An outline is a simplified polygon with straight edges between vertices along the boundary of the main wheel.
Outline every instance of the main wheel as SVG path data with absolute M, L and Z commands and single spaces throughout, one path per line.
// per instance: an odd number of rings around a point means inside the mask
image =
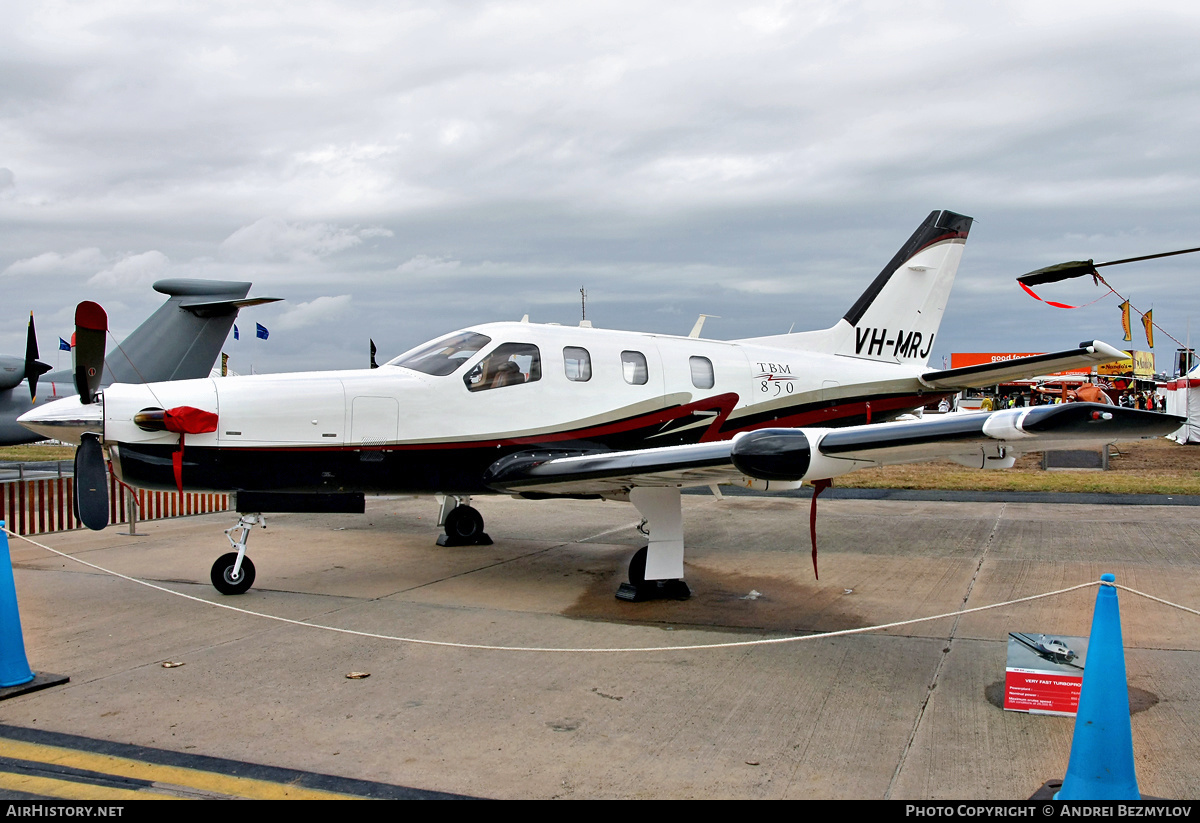
M 648 550 L 648 545 L 638 550 L 633 556 L 629 564 L 628 574 L 629 576 L 629 583 L 636 587 L 643 585 L 645 582 L 645 573 Z
M 479 537 L 484 528 L 484 522 L 481 514 L 471 506 L 459 505 L 450 511 L 446 518 L 444 526 L 446 535 L 456 540 L 469 541 Z
M 229 552 L 218 558 L 211 568 L 210 578 L 213 585 L 219 592 L 225 595 L 235 595 L 242 594 L 250 589 L 255 579 L 255 568 L 249 557 L 244 557 L 237 577 L 232 576 L 237 557 L 237 552 Z

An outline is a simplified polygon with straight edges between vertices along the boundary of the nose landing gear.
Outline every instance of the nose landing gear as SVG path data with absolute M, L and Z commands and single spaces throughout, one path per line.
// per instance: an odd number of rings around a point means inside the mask
M 218 558 L 211 568 L 210 579 L 213 585 L 221 594 L 228 595 L 242 594 L 249 590 L 255 581 L 255 567 L 246 554 L 246 546 L 251 529 L 256 525 L 265 526 L 265 518 L 261 513 L 241 514 L 238 524 L 224 531 L 232 547 L 236 550 L 225 554 Z

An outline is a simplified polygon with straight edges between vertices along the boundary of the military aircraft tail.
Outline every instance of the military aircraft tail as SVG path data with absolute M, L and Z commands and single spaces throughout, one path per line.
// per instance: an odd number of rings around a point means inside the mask
M 265 302 L 272 302 L 272 298 L 245 298 L 251 286 L 250 282 L 182 279 L 166 279 L 154 283 L 153 289 L 170 297 L 165 303 L 105 357 L 105 372 L 110 382 L 137 383 L 199 378 L 208 376 L 240 308 Z
M 788 347 L 803 348 L 876 361 L 925 365 L 928 361 L 973 218 L 943 210 L 934 210 L 923 222 L 835 326 L 824 330 L 754 339 Z

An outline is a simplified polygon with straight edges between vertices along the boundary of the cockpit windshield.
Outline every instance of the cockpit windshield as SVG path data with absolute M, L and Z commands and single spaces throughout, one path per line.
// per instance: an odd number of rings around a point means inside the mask
M 444 376 L 452 373 L 473 355 L 489 343 L 491 338 L 475 332 L 463 332 L 442 338 L 424 346 L 401 355 L 386 364 L 403 367 L 434 376 Z

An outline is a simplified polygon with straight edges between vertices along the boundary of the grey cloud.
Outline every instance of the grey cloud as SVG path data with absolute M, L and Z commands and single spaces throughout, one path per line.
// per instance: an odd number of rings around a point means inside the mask
M 1049 315 L 1011 282 L 1019 273 L 1072 257 L 1114 257 L 1196 245 L 1195 131 L 1200 111 L 1200 59 L 1194 49 L 1200 13 L 1181 3 L 1133 9 L 1114 2 L 885 5 L 831 0 L 820 3 L 555 4 L 294 3 L 284 11 L 232 4 L 162 13 L 146 6 L 97 2 L 66 16 L 20 1 L 0 39 L 0 123 L 6 168 L 20 171 L 20 186 L 0 184 L 0 263 L 14 303 L 62 301 L 61 290 L 35 284 L 34 271 L 71 283 L 95 274 L 93 285 L 141 283 L 116 295 L 131 318 L 157 303 L 144 281 L 152 272 L 243 279 L 290 302 L 245 313 L 275 323 L 291 308 L 348 295 L 352 332 L 321 321 L 240 347 L 261 370 L 363 364 L 366 335 L 392 353 L 452 328 L 501 317 L 578 322 L 578 287 L 586 284 L 596 323 L 685 333 L 699 312 L 722 314 L 704 330 L 726 337 L 832 324 L 931 208 L 949 208 L 978 217 L 934 356 L 955 348 L 1048 348 L 1113 334 L 1106 306 Z M 1194 270 L 1182 261 L 1119 274 L 1165 325 L 1185 328 L 1200 304 L 1186 293 Z M 0 350 L 20 350 L 19 330 L 0 330 Z M 71 249 L 95 252 L 87 268 Z M 162 259 L 117 251 L 153 249 Z

